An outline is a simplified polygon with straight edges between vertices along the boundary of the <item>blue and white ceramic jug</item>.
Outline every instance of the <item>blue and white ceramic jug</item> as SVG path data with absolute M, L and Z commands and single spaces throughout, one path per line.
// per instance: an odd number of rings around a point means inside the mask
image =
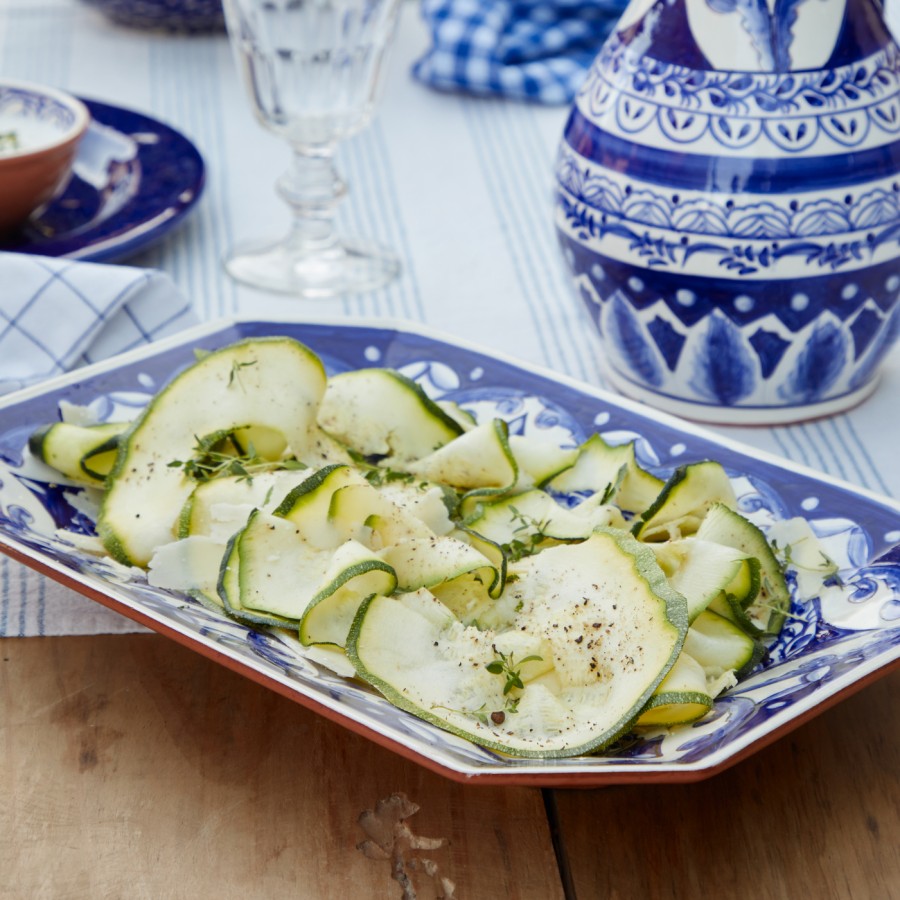
M 861 401 L 875 388 L 878 367 L 900 329 L 900 57 L 875 0 L 634 0 L 600 53 L 569 115 L 557 162 L 556 226 L 564 254 L 601 336 L 609 378 L 622 392 L 689 417 L 715 422 L 764 423 L 786 422 L 841 411 Z

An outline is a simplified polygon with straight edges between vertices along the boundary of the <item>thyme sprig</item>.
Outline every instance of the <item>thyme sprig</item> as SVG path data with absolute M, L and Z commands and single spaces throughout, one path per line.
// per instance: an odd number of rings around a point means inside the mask
M 775 553 L 780 553 L 786 566 L 791 566 L 798 570 L 822 575 L 823 583 L 841 586 L 843 582 L 839 574 L 839 565 L 820 549 L 815 549 L 820 561 L 816 565 L 799 561 L 796 557 L 795 547 L 802 543 L 804 539 L 794 542 L 787 542 L 780 546 L 777 540 L 771 539 L 771 545 Z
M 282 469 L 305 469 L 306 465 L 294 457 L 275 460 L 266 459 L 258 455 L 251 441 L 244 452 L 235 451 L 231 452 L 227 449 L 228 443 L 220 438 L 213 443 L 195 436 L 194 455 L 186 460 L 175 459 L 166 464 L 170 468 L 181 468 L 187 477 L 200 483 L 222 477 L 235 476 L 241 481 L 252 482 L 253 476 L 264 472 Z
M 521 676 L 522 667 L 527 663 L 533 661 L 542 661 L 542 657 L 538 655 L 530 655 L 517 662 L 514 653 L 507 655 L 495 649 L 497 657 L 485 666 L 489 673 L 504 676 L 505 680 L 503 695 L 507 695 L 514 689 L 522 690 L 525 686 Z
M 509 508 L 516 526 L 513 530 L 513 535 L 519 535 L 501 546 L 509 561 L 514 562 L 536 553 L 547 537 L 546 531 L 549 526 L 549 520 L 540 521 L 523 513 L 511 504 Z
M 17 131 L 6 132 L 0 133 L 0 153 L 5 152 L 12 152 L 20 149 L 20 144 Z
M 241 370 L 245 368 L 257 365 L 258 360 L 253 360 L 239 363 L 236 359 L 232 364 L 227 385 L 230 389 L 236 382 L 240 386 L 243 391 L 245 387 L 241 379 Z
M 412 474 L 398 470 L 373 466 L 363 471 L 363 476 L 372 486 L 377 487 L 382 485 L 400 482 L 407 484 L 412 484 L 416 477 Z

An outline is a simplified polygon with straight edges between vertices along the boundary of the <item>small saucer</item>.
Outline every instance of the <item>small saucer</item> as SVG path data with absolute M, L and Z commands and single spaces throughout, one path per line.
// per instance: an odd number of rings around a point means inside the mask
M 180 133 L 154 119 L 132 110 L 84 99 L 93 120 L 78 150 L 72 179 L 64 192 L 36 215 L 19 232 L 0 240 L 0 250 L 97 261 L 124 257 L 148 246 L 181 222 L 196 203 L 203 190 L 205 175 L 204 161 L 195 146 Z

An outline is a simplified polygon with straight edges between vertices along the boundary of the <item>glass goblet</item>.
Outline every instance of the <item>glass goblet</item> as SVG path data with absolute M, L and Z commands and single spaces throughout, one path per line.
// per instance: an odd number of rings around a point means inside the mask
M 228 33 L 255 117 L 265 128 L 287 140 L 293 151 L 293 165 L 276 181 L 276 190 L 292 210 L 292 223 L 287 236 L 273 243 L 234 247 L 225 261 L 226 270 L 236 280 L 261 288 L 313 298 L 373 290 L 390 282 L 401 271 L 397 257 L 388 249 L 368 240 L 338 236 L 334 222 L 336 208 L 348 188 L 335 169 L 334 156 L 339 142 L 366 127 L 374 114 L 401 0 L 224 0 Z

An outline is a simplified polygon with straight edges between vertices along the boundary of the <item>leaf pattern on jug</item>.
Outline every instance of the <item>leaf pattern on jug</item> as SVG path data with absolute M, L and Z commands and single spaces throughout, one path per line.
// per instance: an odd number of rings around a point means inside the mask
M 699 395 L 724 406 L 732 406 L 753 392 L 756 382 L 755 372 L 757 368 L 754 355 L 749 351 L 739 329 L 724 315 L 715 311 L 709 318 L 707 329 L 697 349 L 691 386 Z
M 888 322 L 882 327 L 880 332 L 867 350 L 867 354 L 861 365 L 854 373 L 849 385 L 851 390 L 859 388 L 866 384 L 873 376 L 875 370 L 880 363 L 888 349 L 892 346 L 900 332 L 900 307 L 895 306 Z
M 797 402 L 813 402 L 826 395 L 829 390 L 839 377 L 845 366 L 848 349 L 848 339 L 838 324 L 832 321 L 827 321 L 818 325 L 813 331 L 806 345 L 797 358 L 794 368 L 781 390 L 782 397 Z
M 662 367 L 651 344 L 640 322 L 627 299 L 619 292 L 613 295 L 605 325 L 613 344 L 618 350 L 626 367 L 626 371 L 633 371 L 635 375 L 645 382 L 658 387 L 663 381 Z

